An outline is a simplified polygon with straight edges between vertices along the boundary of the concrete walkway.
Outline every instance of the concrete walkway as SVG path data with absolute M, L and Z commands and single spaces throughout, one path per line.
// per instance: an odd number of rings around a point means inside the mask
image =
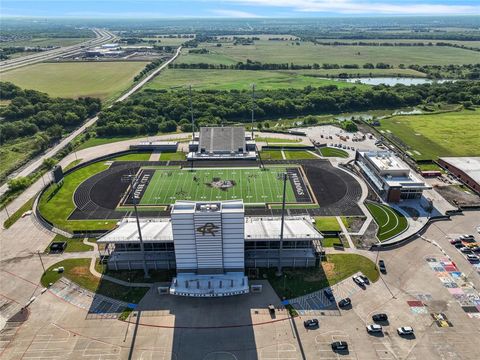
M 154 284 L 148 283 L 134 283 L 125 281 L 106 275 L 99 273 L 95 268 L 97 257 L 96 255 L 99 253 L 97 243 L 89 242 L 87 237 L 83 241 L 84 244 L 89 245 L 94 247 L 93 256 L 92 254 L 89 270 L 95 277 L 110 281 L 119 285 L 130 287 L 145 287 L 149 288 Z

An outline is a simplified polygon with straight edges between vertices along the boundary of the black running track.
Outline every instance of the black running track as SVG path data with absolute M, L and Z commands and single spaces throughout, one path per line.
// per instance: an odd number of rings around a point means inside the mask
M 302 165 L 313 193 L 320 207 L 311 209 L 291 209 L 287 211 L 291 215 L 333 216 L 340 215 L 349 216 L 364 215 L 357 204 L 361 196 L 361 187 L 353 177 L 344 171 L 334 167 L 326 160 L 295 160 L 263 161 L 267 164 Z M 119 211 L 115 210 L 130 183 L 121 180 L 127 175 L 135 174 L 143 166 L 163 166 L 167 165 L 191 167 L 191 163 L 184 161 L 171 161 L 167 162 L 114 162 L 110 168 L 84 181 L 77 189 L 74 195 L 76 209 L 71 215 L 69 219 L 73 220 L 90 219 L 118 219 L 128 214 L 126 211 Z M 216 167 L 248 167 L 260 165 L 255 161 L 198 161 L 193 164 L 193 168 Z M 280 214 L 280 209 L 269 209 L 265 207 L 247 207 L 245 211 L 247 215 L 267 216 Z M 140 217 L 169 216 L 169 211 L 140 211 Z

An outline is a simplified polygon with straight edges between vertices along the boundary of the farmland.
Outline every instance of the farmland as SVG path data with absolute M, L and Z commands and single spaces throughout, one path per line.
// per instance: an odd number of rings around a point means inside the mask
M 220 48 L 213 44 L 201 44 L 201 46 L 209 50 L 209 54 L 184 54 L 177 62 L 194 63 L 199 62 L 229 64 L 241 61 L 246 62 L 247 59 L 264 63 L 286 63 L 303 64 L 324 63 L 347 64 L 359 64 L 384 62 L 396 66 L 403 64 L 416 64 L 420 65 L 433 64 L 443 65 L 448 64 L 468 64 L 478 62 L 478 52 L 450 47 L 415 47 L 411 46 L 405 47 L 383 46 L 336 46 L 316 45 L 311 42 L 299 42 L 297 46 L 295 42 L 259 40 L 252 45 L 233 45 L 233 43 L 224 43 Z
M 318 87 L 330 85 L 335 85 L 340 88 L 344 87 L 359 86 L 354 84 L 325 79 L 284 71 L 263 71 L 241 70 L 208 70 L 186 69 L 168 69 L 145 87 L 148 89 L 166 89 L 180 86 L 181 85 L 190 84 L 197 90 L 215 89 L 216 90 L 248 90 L 254 82 L 258 89 L 302 88 L 307 86 Z
M 93 63 L 85 62 L 75 63 L 44 63 L 13 70 L 6 73 L 2 74 L 2 81 L 9 81 L 23 88 L 36 90 L 45 92 L 54 97 L 66 97 L 75 98 L 88 96 L 93 97 L 97 97 L 104 100 L 114 97 L 130 86 L 134 78 L 144 67 L 148 63 L 144 62 L 97 62 Z
M 480 111 L 477 109 L 476 111 L 466 110 L 458 112 L 450 112 L 437 114 L 421 115 L 397 116 L 382 120 L 379 129 L 384 135 L 406 145 L 406 149 L 412 157 L 418 160 L 434 160 L 441 156 L 478 156 L 480 153 L 480 143 L 478 140 L 480 136 Z

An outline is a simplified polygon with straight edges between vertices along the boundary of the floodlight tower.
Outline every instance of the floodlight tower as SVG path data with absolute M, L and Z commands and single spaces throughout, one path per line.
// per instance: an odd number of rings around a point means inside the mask
M 279 253 L 279 257 L 277 269 L 276 276 L 282 276 L 282 261 L 283 249 L 284 227 L 285 208 L 286 202 L 286 187 L 288 175 L 287 172 L 282 172 L 281 176 L 283 180 L 283 193 L 282 204 L 281 225 L 280 232 Z
M 189 85 L 189 102 L 191 117 L 192 135 L 192 141 L 194 141 L 194 116 L 193 112 L 192 97 L 192 87 L 193 86 Z
M 255 83 L 253 83 L 252 86 L 252 100 L 251 117 L 252 124 L 251 133 L 251 139 L 253 142 L 254 138 L 254 117 L 255 99 Z
M 140 223 L 138 213 L 136 201 L 135 192 L 137 185 L 137 180 L 136 175 L 131 175 L 130 177 L 131 183 L 131 187 L 132 201 L 133 203 L 136 220 L 141 249 L 143 260 L 144 278 L 148 279 L 149 278 L 150 278 L 146 261 L 146 255 L 144 247 L 143 238 L 142 236 Z

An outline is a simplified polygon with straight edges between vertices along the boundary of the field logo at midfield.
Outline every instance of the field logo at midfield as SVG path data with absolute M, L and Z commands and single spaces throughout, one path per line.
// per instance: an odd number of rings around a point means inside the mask
M 202 226 L 197 228 L 197 232 L 202 234 L 202 236 L 205 236 L 207 233 L 212 235 L 213 237 L 218 231 L 219 227 L 215 225 L 212 223 L 204 223 L 206 224 Z
M 305 195 L 304 189 L 303 188 L 303 184 L 301 181 L 297 172 L 290 172 L 290 176 L 293 184 L 296 191 L 297 195 L 301 196 Z

